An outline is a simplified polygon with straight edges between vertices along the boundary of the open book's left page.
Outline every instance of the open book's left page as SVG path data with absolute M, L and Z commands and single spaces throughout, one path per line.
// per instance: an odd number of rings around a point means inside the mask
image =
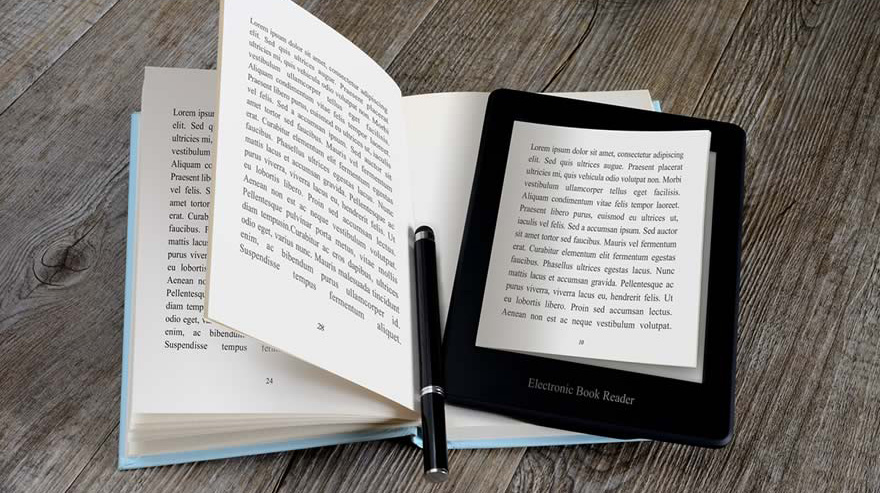
M 211 157 L 215 107 L 216 71 L 201 70 L 146 68 L 143 92 L 136 209 L 135 247 L 130 382 L 130 415 L 135 422 L 144 423 L 146 415 L 196 415 L 219 414 L 304 415 L 303 423 L 338 422 L 343 416 L 352 422 L 399 418 L 401 407 L 378 399 L 358 386 L 284 354 L 264 344 L 202 319 L 208 235 L 208 212 L 212 198 Z
M 210 245 L 207 317 L 362 386 L 410 409 L 414 408 L 414 357 L 408 231 L 411 217 L 399 88 L 377 64 L 342 36 L 288 0 L 224 0 L 220 22 L 219 91 L 215 188 Z

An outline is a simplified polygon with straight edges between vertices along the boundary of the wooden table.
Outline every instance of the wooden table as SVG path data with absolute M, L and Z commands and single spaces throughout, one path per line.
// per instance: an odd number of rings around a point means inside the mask
M 308 0 L 305 7 L 358 44 L 388 70 L 406 93 L 513 88 L 537 91 L 649 89 L 666 111 L 731 121 L 745 127 L 749 137 L 734 443 L 719 452 L 659 443 L 465 451 L 451 453 L 452 480 L 437 491 L 753 490 L 757 489 L 880 491 L 880 82 L 880 9 L 871 1 L 646 0 L 593 2 L 570 0 Z M 183 491 L 420 491 L 432 489 L 419 479 L 420 451 L 403 441 L 369 443 L 124 472 L 116 471 L 127 202 L 129 113 L 139 110 L 143 66 L 215 67 L 218 5 L 215 0 L 59 0 L 51 2 L 0 0 L 0 491 L 138 491 L 160 489 Z

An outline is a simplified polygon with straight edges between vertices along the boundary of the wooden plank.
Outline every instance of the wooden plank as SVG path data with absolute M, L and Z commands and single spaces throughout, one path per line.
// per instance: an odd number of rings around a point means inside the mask
M 175 492 L 191 492 L 197 489 L 208 491 L 243 491 L 252 492 L 259 491 L 272 492 L 286 468 L 289 458 L 284 454 L 270 454 L 161 467 L 122 471 L 116 469 L 118 429 L 108 438 L 89 465 L 76 480 L 68 492 L 90 492 L 95 491 L 130 492 L 152 491 Z
M 690 114 L 696 104 L 736 26 L 748 0 L 698 2 L 678 0 L 659 3 L 649 0 L 633 2 L 601 2 L 591 18 L 590 26 L 581 43 L 546 89 L 558 91 L 649 89 L 654 98 L 661 100 L 665 112 Z
M 697 115 L 736 122 L 748 130 L 749 140 L 737 387 L 737 429 L 733 444 L 720 452 L 662 444 L 625 445 L 606 459 L 607 471 L 573 449 L 530 450 L 509 489 L 575 490 L 589 486 L 599 489 L 665 491 L 729 489 L 742 490 L 826 491 L 831 490 L 876 491 L 880 483 L 880 336 L 878 301 L 880 297 L 880 188 L 880 50 L 880 16 L 870 1 L 835 4 L 751 2 L 696 110 Z M 680 97 L 678 107 L 687 108 L 693 95 Z
M 117 424 L 124 272 L 129 113 L 138 110 L 144 65 L 207 67 L 215 65 L 218 5 L 214 0 L 183 2 L 142 2 L 125 0 L 116 5 L 0 117 L 0 169 L 4 170 L 0 186 L 0 230 L 5 235 L 0 251 L 0 351 L 4 355 L 0 364 L 0 440 L 5 446 L 0 458 L 0 484 L 9 491 L 55 491 L 67 489 L 102 444 L 100 459 L 116 446 L 106 439 Z M 390 34 L 377 41 L 372 31 L 343 32 L 358 41 L 369 40 L 373 56 L 383 57 L 382 42 L 393 52 L 419 23 L 419 9 L 431 9 L 431 2 L 388 9 L 388 2 L 363 3 L 348 1 L 320 7 L 332 18 L 347 19 L 346 9 L 375 19 L 359 21 L 368 25 L 387 25 Z M 212 489 L 207 478 L 238 477 L 243 469 L 264 468 L 265 461 L 247 461 L 218 467 L 193 468 L 178 480 L 181 489 Z M 82 478 L 104 478 L 122 489 L 127 475 L 108 475 L 103 462 L 93 462 Z M 138 479 L 140 485 L 164 481 L 160 472 Z
M 3 289 L 0 295 L 0 350 L 4 355 L 0 371 L 0 419 L 5 450 L 0 461 L 0 482 L 11 491 L 58 491 L 67 488 L 115 426 L 118 419 L 127 181 L 128 114 L 137 109 L 144 64 L 207 65 L 215 58 L 213 42 L 193 43 L 185 40 L 214 38 L 216 9 L 188 3 L 157 5 L 159 15 L 150 9 L 155 3 L 128 2 L 113 9 L 0 117 L 0 166 L 6 174 L 0 185 L 4 203 L 0 226 L 6 237 L 0 255 Z
M 630 480 L 638 474 L 652 446 L 648 443 L 635 443 L 633 444 L 607 444 L 601 445 L 532 448 L 525 454 L 506 491 L 617 491 L 631 487 Z M 654 491 L 657 486 L 652 484 L 646 491 Z
M 406 439 L 332 447 L 294 453 L 290 468 L 279 487 L 278 492 L 321 491 L 371 492 L 375 491 L 412 493 L 424 491 L 503 491 L 520 461 L 523 449 L 474 450 L 452 450 L 449 456 L 451 475 L 449 481 L 440 485 L 433 485 L 422 478 L 422 461 L 421 450 L 415 447 Z
M 440 0 L 417 0 L 405 1 L 401 0 L 385 1 L 373 0 L 360 2 L 352 0 L 338 1 L 306 0 L 300 4 L 331 27 L 344 35 L 362 50 L 373 58 L 381 67 L 387 67 L 398 54 L 408 40 Z
M 74 0 L 47 2 L 37 2 L 26 0 L 10 0 L 0 4 L 0 26 L 4 26 L 0 34 L 0 114 L 38 78 L 103 15 L 119 0 L 98 0 L 86 2 Z
M 757 1 L 751 8 L 697 111 L 708 116 L 736 121 L 747 129 L 751 143 L 748 175 L 740 345 L 738 403 L 741 445 L 730 449 L 719 472 L 742 489 L 768 489 L 782 486 L 797 491 L 823 491 L 841 487 L 865 491 L 880 488 L 880 368 L 880 325 L 878 321 L 880 242 L 880 173 L 880 21 L 874 2 L 866 1 L 819 5 L 807 1 L 771 8 Z
M 581 35 L 588 27 L 594 7 L 592 3 L 572 1 L 545 2 L 539 6 L 529 0 L 471 2 L 464 0 L 444 0 L 432 11 L 389 67 L 389 72 L 399 84 L 404 94 L 458 91 L 488 91 L 500 86 L 528 90 L 540 90 L 549 80 L 549 75 L 562 65 Z

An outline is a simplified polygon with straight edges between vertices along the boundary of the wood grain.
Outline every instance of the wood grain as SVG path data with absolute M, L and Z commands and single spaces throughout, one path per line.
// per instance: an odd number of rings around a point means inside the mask
M 300 4 L 324 22 L 345 36 L 383 67 L 387 67 L 398 54 L 407 41 L 422 23 L 427 15 L 432 11 L 438 0 L 399 0 L 383 1 L 379 0 L 359 1 L 349 0 L 335 1 L 308 0 Z
M 659 2 L 652 0 L 599 2 L 590 22 L 589 30 L 583 37 L 577 49 L 543 89 L 552 91 L 649 89 L 654 98 L 661 100 L 665 112 L 686 114 L 692 112 L 731 37 L 746 4 L 746 0 L 696 2 L 688 0 L 670 0 Z
M 737 470 L 722 468 L 723 474 L 741 488 L 774 487 L 797 491 L 841 488 L 868 491 L 880 489 L 880 447 L 880 324 L 877 317 L 880 250 L 880 173 L 880 15 L 872 2 L 828 3 L 797 2 L 784 9 L 769 10 L 763 4 L 752 4 L 739 29 L 753 35 L 737 37 L 697 113 L 741 122 L 751 137 L 745 231 L 738 391 L 740 424 L 737 447 L 730 449 L 728 464 L 740 464 Z
M 103 492 L 114 493 L 152 491 L 175 492 L 189 492 L 199 490 L 215 492 L 256 491 L 273 491 L 285 471 L 289 458 L 284 454 L 271 454 L 162 467 L 123 471 L 116 469 L 118 429 L 108 439 L 85 469 L 67 491 L 72 492 Z
M 587 27 L 595 7 L 591 2 L 563 2 L 551 0 L 498 0 L 475 2 L 464 0 L 443 0 L 427 17 L 388 69 L 390 73 L 399 84 L 404 94 L 458 91 L 486 91 L 499 87 L 539 90 L 546 84 L 549 75 L 563 64 Z
M 880 14 L 870 0 L 846 2 L 667 1 L 496 1 L 432 0 L 306 1 L 304 6 L 354 41 L 390 72 L 406 93 L 489 89 L 500 86 L 534 90 L 588 90 L 649 88 L 667 110 L 736 122 L 748 130 L 749 140 L 737 389 L 737 429 L 733 444 L 720 452 L 656 443 L 452 452 L 452 482 L 434 488 L 418 479 L 420 451 L 402 439 L 124 472 L 115 471 L 117 434 L 126 210 L 128 114 L 138 108 L 144 65 L 213 68 L 216 55 L 217 2 L 209 0 L 145 2 L 107 0 L 46 2 L 0 2 L 0 286 L 0 491 L 529 491 L 827 490 L 878 491 L 880 483 L 880 285 Z
M 450 471 L 455 471 L 449 481 L 440 485 L 432 485 L 422 479 L 422 452 L 406 439 L 374 443 L 366 443 L 295 452 L 288 472 L 280 485 L 278 492 L 319 491 L 329 492 L 346 491 L 420 492 L 463 491 L 504 491 L 520 460 L 524 449 L 474 450 L 452 450 L 449 455 Z
M 91 1 L 69 0 L 46 2 L 38 2 L 27 0 L 8 0 L 0 2 L 0 83 L 0 114 L 38 78 L 98 20 L 119 0 L 95 0 Z
M 137 108 L 144 64 L 207 65 L 214 57 L 213 41 L 194 43 L 194 39 L 211 40 L 217 13 L 196 5 L 125 2 L 112 10 L 0 116 L 0 155 L 2 210 L 0 225 L 5 237 L 0 252 L 0 286 L 0 351 L 2 355 L 0 396 L 0 440 L 4 445 L 0 463 L 0 482 L 8 491 L 65 490 L 115 428 L 118 412 L 125 241 L 129 114 Z

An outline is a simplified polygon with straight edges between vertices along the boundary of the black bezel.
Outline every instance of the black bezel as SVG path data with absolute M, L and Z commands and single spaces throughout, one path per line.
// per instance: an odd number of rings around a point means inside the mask
M 617 438 L 644 438 L 720 448 L 730 441 L 733 429 L 734 389 L 741 224 L 745 152 L 745 132 L 733 124 L 502 89 L 490 94 L 443 344 L 448 402 L 499 413 L 540 425 Z M 479 347 L 475 345 L 507 158 L 514 121 L 596 129 L 653 131 L 666 130 L 711 130 L 711 150 L 717 153 L 709 269 L 703 383 L 695 383 Z M 528 388 L 529 377 L 559 384 L 579 385 L 634 397 L 636 401 L 629 405 Z

